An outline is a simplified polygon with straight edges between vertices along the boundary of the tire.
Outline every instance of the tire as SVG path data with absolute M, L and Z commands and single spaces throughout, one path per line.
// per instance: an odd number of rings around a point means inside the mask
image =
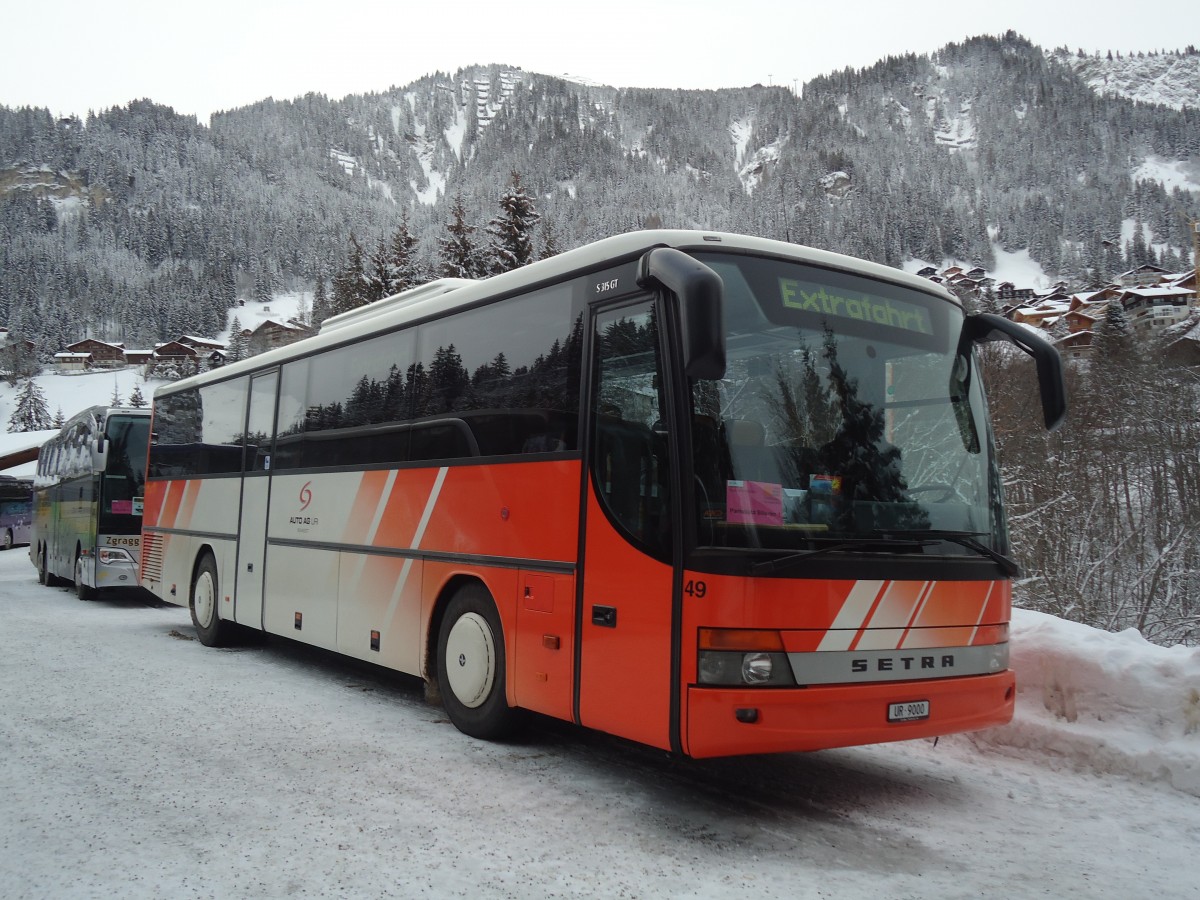
M 487 590 L 477 583 L 462 587 L 451 599 L 439 628 L 437 670 L 438 684 L 444 707 L 452 723 L 463 733 L 484 740 L 500 739 L 511 733 L 518 723 L 518 711 L 508 706 L 506 697 L 505 654 L 503 634 L 495 604 Z
M 83 578 L 83 557 L 81 553 L 77 553 L 75 561 L 74 572 L 74 590 L 78 599 L 82 601 L 90 601 L 96 598 L 97 595 L 95 590 L 84 583 Z
M 228 644 L 231 630 L 230 624 L 220 619 L 218 610 L 219 596 L 219 586 L 215 561 L 212 556 L 206 553 L 201 559 L 192 581 L 189 597 L 189 604 L 192 620 L 196 628 L 198 637 L 202 644 L 209 647 L 219 647 Z
M 6 529 L 3 538 L 3 544 L 2 549 L 5 551 L 11 550 L 14 545 L 13 534 L 11 529 Z
M 38 574 L 39 583 L 48 587 L 53 587 L 59 585 L 59 579 L 49 571 L 48 564 L 48 550 L 44 545 L 39 555 Z

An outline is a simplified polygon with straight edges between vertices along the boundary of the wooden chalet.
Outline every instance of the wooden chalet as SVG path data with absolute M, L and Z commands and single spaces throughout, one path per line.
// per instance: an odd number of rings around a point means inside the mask
M 1122 292 L 1119 298 L 1129 315 L 1137 331 L 1145 333 L 1155 333 L 1186 319 L 1195 299 L 1195 292 L 1183 287 L 1155 286 L 1131 288 Z
M 211 339 L 188 335 L 183 335 L 176 339 L 180 343 L 193 347 L 199 352 L 206 355 L 214 351 L 224 351 L 226 347 L 225 343 Z
M 1031 288 L 1018 288 L 1011 282 L 1006 281 L 1000 283 L 997 287 L 996 292 L 997 300 L 1013 302 L 1018 305 L 1035 299 L 1035 291 Z
M 53 358 L 56 369 L 60 371 L 84 371 L 92 368 L 92 357 L 90 353 L 82 352 L 64 352 L 55 353 Z
M 147 375 L 160 374 L 173 370 L 181 376 L 186 376 L 200 372 L 203 366 L 201 354 L 193 347 L 176 339 L 165 343 L 156 345 L 146 366 Z
M 109 343 L 92 338 L 88 338 L 69 345 L 64 350 L 69 354 L 90 354 L 90 367 L 97 368 L 120 368 L 127 365 L 124 347 L 120 344 Z
M 271 320 L 266 320 L 250 332 L 249 340 L 249 349 L 251 354 L 256 354 L 293 343 L 316 333 L 313 329 L 298 324 L 293 321 L 286 324 Z
M 1089 354 L 1094 336 L 1094 332 L 1090 330 L 1081 330 L 1052 341 L 1062 357 L 1069 359 L 1079 359 Z
M 1171 273 L 1157 266 L 1145 264 L 1136 268 L 1123 273 L 1117 277 L 1117 281 L 1121 286 L 1130 287 L 1149 286 L 1161 284 L 1170 277 Z

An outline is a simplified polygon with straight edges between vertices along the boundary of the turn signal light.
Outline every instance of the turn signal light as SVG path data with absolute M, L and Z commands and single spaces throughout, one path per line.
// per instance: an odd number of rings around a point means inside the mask
M 778 630 L 732 629 L 699 628 L 698 642 L 699 650 L 785 652 L 782 636 Z

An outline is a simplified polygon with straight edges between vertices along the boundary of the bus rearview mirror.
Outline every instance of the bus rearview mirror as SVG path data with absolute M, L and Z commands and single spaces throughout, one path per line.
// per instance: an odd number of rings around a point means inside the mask
M 723 297 L 723 283 L 715 271 L 687 254 L 672 248 L 659 247 L 646 253 L 640 260 L 637 281 L 643 287 L 659 284 L 676 295 L 681 326 L 684 372 L 689 377 L 699 379 L 719 379 L 725 376 L 726 354 L 722 311 Z
M 1035 360 L 1045 425 L 1048 430 L 1054 431 L 1064 423 L 1067 410 L 1066 390 L 1060 355 L 1050 343 L 1027 327 L 993 314 L 981 313 L 967 317 L 964 323 L 960 348 L 965 349 L 971 343 L 981 343 L 1003 340 L 1009 341 Z

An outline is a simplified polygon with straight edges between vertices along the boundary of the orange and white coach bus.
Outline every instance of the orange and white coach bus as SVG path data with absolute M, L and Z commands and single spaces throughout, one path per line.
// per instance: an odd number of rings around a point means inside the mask
M 1008 664 L 1011 562 L 993 440 L 973 346 L 983 340 L 1008 339 L 1036 359 L 1044 423 L 1056 428 L 1066 411 L 1057 352 L 1027 329 L 996 316 L 966 314 L 955 297 L 930 281 L 848 257 L 769 240 L 708 232 L 646 231 L 617 236 L 483 281 L 442 280 L 330 319 L 313 338 L 160 388 L 155 394 L 141 561 L 141 583 L 163 600 L 189 607 L 202 642 L 219 645 L 239 626 L 269 632 L 422 677 L 460 730 L 480 738 L 501 737 L 526 709 L 693 757 L 816 749 L 944 734 L 1004 723 L 1013 714 L 1014 678 Z

